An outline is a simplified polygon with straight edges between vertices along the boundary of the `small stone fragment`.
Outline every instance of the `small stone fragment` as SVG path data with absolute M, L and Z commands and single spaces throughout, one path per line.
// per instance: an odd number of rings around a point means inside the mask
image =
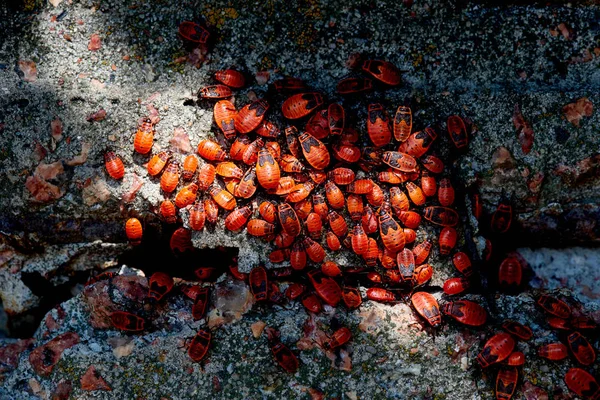
M 82 147 L 82 149 L 80 155 L 76 156 L 70 160 L 66 161 L 65 163 L 70 166 L 73 166 L 80 165 L 86 162 L 90 151 L 91 149 L 91 144 L 87 142 L 83 142 Z
M 584 97 L 577 100 L 576 102 L 568 104 L 562 108 L 562 112 L 567 120 L 571 123 L 577 127 L 579 127 L 580 120 L 585 116 L 588 117 L 592 116 L 593 112 L 593 104 L 588 98 Z
M 184 128 L 180 127 L 176 127 L 174 130 L 172 139 L 170 141 L 170 145 L 182 153 L 187 153 L 191 152 L 191 145 L 189 137 L 187 133 Z
M 92 122 L 94 121 L 98 122 L 103 120 L 105 119 L 107 114 L 105 110 L 104 109 L 100 109 L 100 110 L 87 116 L 86 119 L 88 122 Z
M 29 339 L 23 339 L 0 348 L 0 373 L 7 370 L 16 368 L 19 363 L 19 358 L 20 354 L 31 346 L 35 341 L 32 337 Z
M 261 71 L 256 73 L 255 77 L 258 85 L 265 85 L 268 81 L 270 77 L 270 73 L 267 71 Z
M 34 349 L 29 356 L 29 362 L 36 373 L 41 376 L 48 376 L 60 359 L 63 351 L 79 343 L 79 336 L 74 332 L 67 332 L 56 337 L 45 344 Z
M 507 148 L 503 147 L 498 147 L 494 152 L 492 156 L 492 164 L 493 168 L 497 168 L 510 169 L 514 168 L 515 164 L 515 161 L 512 156 L 510 152 Z
M 85 373 L 80 380 L 81 385 L 81 389 L 87 391 L 93 391 L 98 390 L 111 391 L 111 388 L 92 364 Z
M 18 62 L 18 66 L 20 70 L 24 75 L 23 80 L 27 82 L 35 82 L 37 79 L 37 70 L 36 63 L 32 61 L 26 60 L 21 60 Z
M 258 339 L 261 335 L 266 325 L 266 323 L 262 321 L 259 320 L 251 325 L 252 335 L 253 333 L 254 338 Z
M 123 202 L 128 203 L 132 202 L 141 188 L 143 186 L 144 182 L 137 174 L 133 173 L 132 176 L 132 181 L 131 185 L 129 189 L 126 193 L 123 194 L 122 198 Z
M 102 45 L 100 36 L 95 33 L 91 35 L 90 40 L 88 46 L 88 50 L 92 51 L 96 51 L 100 49 Z
M 59 141 L 62 139 L 63 125 L 61 120 L 57 118 L 51 122 L 51 134 L 55 141 Z
M 105 180 L 101 177 L 95 176 L 90 183 L 85 186 L 82 191 L 82 195 L 84 203 L 88 206 L 91 206 L 97 203 L 104 203 L 110 198 L 111 194 L 109 190 Z
M 65 380 L 61 380 L 57 385 L 51 396 L 51 400 L 68 400 L 70 397 L 72 390 L 72 385 L 71 381 Z

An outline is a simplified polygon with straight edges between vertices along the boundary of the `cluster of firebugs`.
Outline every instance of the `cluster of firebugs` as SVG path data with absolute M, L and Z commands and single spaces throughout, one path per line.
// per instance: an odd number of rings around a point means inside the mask
M 238 110 L 230 100 L 234 89 L 244 88 L 246 79 L 243 73 L 230 69 L 214 73 L 218 84 L 202 88 L 197 95 L 202 99 L 215 100 L 214 119 L 226 141 L 201 140 L 196 149 L 202 163 L 192 154 L 186 156 L 181 164 L 168 149 L 151 156 L 147 165 L 148 175 L 155 177 L 161 174 L 160 184 L 165 197 L 159 209 L 165 223 L 176 223 L 178 209 L 187 209 L 189 229 L 177 228 L 171 239 L 171 249 L 183 251 L 191 247 L 191 230 L 201 231 L 206 223 L 217 224 L 221 210 L 225 210 L 224 227 L 232 232 L 246 229 L 248 234 L 274 243 L 276 249 L 269 256 L 273 263 L 289 261 L 291 268 L 273 271 L 276 277 L 306 269 L 308 259 L 321 267 L 306 271 L 314 292 L 302 283 L 291 283 L 283 295 L 262 266 L 255 267 L 248 275 L 240 273 L 235 265 L 230 268 L 233 277 L 248 280 L 256 302 L 299 299 L 309 312 L 320 313 L 323 302 L 334 307 L 341 302 L 350 309 L 359 307 L 362 301 L 358 288 L 339 285 L 335 278 L 344 274 L 363 273 L 374 286 L 366 290 L 367 299 L 383 302 L 395 302 L 399 300 L 394 288 L 383 289 L 382 284 L 412 292 L 411 302 L 416 311 L 433 327 L 440 326 L 442 313 L 467 326 L 483 326 L 488 314 L 482 306 L 469 300 L 450 301 L 441 308 L 432 294 L 413 290 L 431 280 L 434 268 L 425 262 L 433 245 L 428 239 L 407 249 L 416 239 L 415 230 L 423 218 L 442 227 L 438 240 L 440 255 L 451 255 L 457 242 L 458 213 L 453 209 L 454 190 L 448 178 L 436 179 L 444 170 L 443 162 L 435 156 L 426 154 L 438 135 L 432 127 L 413 133 L 411 108 L 400 105 L 391 121 L 381 104 L 369 104 L 366 128 L 371 146 L 362 148 L 358 131 L 348 126 L 345 109 L 338 102 L 325 106 L 322 95 L 308 89 L 303 81 L 288 77 L 274 82 L 276 91 L 288 95 L 281 108 L 283 116 L 290 121 L 308 120 L 301 133 L 295 125 L 286 126 L 283 135 L 279 127 L 265 118 L 270 106 L 265 99 L 257 99 Z M 484 368 L 496 363 L 502 365 L 497 374 L 496 391 L 498 399 L 511 399 L 519 377 L 517 368 L 525 363 L 524 353 L 515 350 L 515 340 L 529 340 L 533 335 L 529 328 L 513 321 L 507 321 L 501 326 L 507 333 L 496 334 L 486 342 L 476 361 Z M 361 69 L 370 76 L 343 79 L 337 86 L 338 93 L 347 95 L 372 89 L 374 79 L 387 86 L 400 84 L 400 71 L 388 61 L 365 60 Z M 587 318 L 570 319 L 570 308 L 560 300 L 544 295 L 537 302 L 551 316 L 551 325 L 559 329 L 591 329 L 596 326 Z M 446 295 L 461 294 L 468 288 L 473 269 L 468 254 L 456 251 L 452 256 L 453 263 L 461 276 L 445 281 L 443 289 Z M 573 368 L 564 377 L 568 387 L 582 397 L 600 399 L 600 388 L 593 377 L 583 369 Z M 279 338 L 275 329 L 267 329 L 274 360 L 289 373 L 298 369 L 298 358 Z M 585 337 L 575 331 L 568 336 L 569 347 L 578 362 L 588 367 L 595 359 L 595 352 Z M 192 310 L 194 319 L 204 318 L 209 300 L 209 289 L 196 286 L 184 286 L 181 291 L 194 302 Z M 135 152 L 151 155 L 155 131 L 151 119 L 145 119 L 138 127 L 134 142 Z M 363 259 L 366 267 L 344 268 L 327 259 L 322 239 L 332 253 L 346 247 Z M 498 283 L 519 286 L 523 275 L 518 258 L 508 257 L 500 264 Z M 149 297 L 159 300 L 174 287 L 173 278 L 158 271 L 149 278 Z M 459 150 L 468 145 L 468 134 L 463 120 L 455 115 L 448 118 L 447 127 L 451 140 Z M 144 330 L 144 319 L 128 312 L 116 311 L 111 316 L 114 327 L 129 331 Z M 211 332 L 201 328 L 187 351 L 192 360 L 199 361 L 207 354 L 211 339 Z M 513 212 L 509 204 L 501 204 L 491 218 L 492 231 L 507 232 Z M 124 164 L 114 152 L 107 152 L 104 159 L 107 172 L 114 179 L 124 178 Z M 540 356 L 553 360 L 566 358 L 568 354 L 565 344 L 553 343 L 539 349 Z M 137 218 L 126 221 L 126 233 L 131 245 L 140 244 L 142 237 L 142 224 Z M 333 349 L 351 340 L 350 329 L 343 327 L 334 332 L 325 347 Z M 258 218 L 250 201 L 259 191 L 265 199 L 258 207 Z M 200 280 L 208 279 L 213 268 L 201 268 L 195 272 Z M 439 205 L 426 206 L 420 211 L 411 210 L 412 205 L 420 207 L 435 197 Z M 473 211 L 477 218 L 482 214 L 477 195 Z M 181 180 L 188 182 L 173 196 Z M 383 267 L 382 273 L 372 270 L 378 263 Z M 184 29 L 202 29 L 193 23 Z

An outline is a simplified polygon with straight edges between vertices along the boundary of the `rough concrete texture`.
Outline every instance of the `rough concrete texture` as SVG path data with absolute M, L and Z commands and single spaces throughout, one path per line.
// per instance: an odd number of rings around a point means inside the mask
M 406 101 L 412 106 L 416 130 L 431 124 L 441 133 L 432 151 L 445 159 L 457 190 L 478 188 L 489 215 L 504 196 L 512 201 L 516 220 L 508 242 L 518 245 L 598 244 L 600 226 L 598 164 L 600 114 L 595 110 L 600 86 L 600 12 L 596 6 L 581 5 L 496 7 L 485 2 L 385 3 L 305 1 L 290 3 L 165 2 L 85 1 L 74 3 L 54 0 L 29 12 L 7 12 L 0 25 L 0 229 L 5 238 L 0 253 L 0 297 L 12 318 L 45 304 L 44 295 L 35 292 L 31 276 L 47 279 L 52 290 L 65 282 L 73 285 L 78 272 L 99 271 L 114 265 L 125 241 L 122 222 L 132 215 L 155 227 L 157 210 L 162 198 L 158 180 L 149 178 L 144 165 L 149 159 L 133 152 L 133 135 L 139 118 L 157 110 L 160 117 L 153 152 L 170 147 L 176 128 L 185 129 L 192 152 L 201 139 L 215 136 L 211 102 L 194 102 L 197 89 L 212 82 L 213 71 L 234 66 L 253 76 L 260 71 L 270 72 L 270 82 L 286 75 L 302 78 L 332 101 L 342 101 L 354 126 L 363 132 L 367 104 L 381 101 L 390 113 Z M 123 398 L 258 397 L 310 397 L 310 387 L 333 397 L 491 398 L 494 376 L 481 375 L 478 368 L 462 369 L 506 316 L 532 326 L 537 342 L 520 346 L 529 358 L 519 396 L 534 385 L 557 397 L 568 392 L 561 379 L 571 361 L 555 365 L 535 359 L 537 344 L 555 339 L 534 309 L 531 292 L 514 297 L 498 296 L 490 329 L 474 331 L 448 324 L 434 337 L 420 330 L 406 305 L 385 306 L 368 302 L 355 312 L 335 311 L 336 316 L 353 331 L 351 373 L 337 370 L 318 348 L 301 352 L 302 369 L 295 375 L 284 374 L 274 365 L 264 337 L 252 339 L 249 326 L 259 319 L 282 330 L 282 340 L 296 350 L 307 315 L 301 306 L 255 308 L 240 321 L 216 329 L 209 359 L 202 368 L 189 362 L 183 345 L 202 323 L 192 321 L 183 296 L 174 294 L 154 330 L 131 337 L 115 331 L 91 329 L 81 294 L 61 305 L 65 318 L 52 311 L 52 320 L 64 320 L 47 335 L 44 325 L 36 332 L 37 346 L 63 332 L 76 331 L 82 340 L 65 352 L 50 378 L 36 377 L 24 352 L 17 369 L 5 375 L 0 393 L 8 398 L 44 398 L 70 381 L 76 398 L 110 398 L 113 393 L 126 393 Z M 344 100 L 335 93 L 336 81 L 353 73 L 344 64 L 356 52 L 393 62 L 404 72 L 402 87 Z M 192 237 L 196 247 L 239 246 L 242 271 L 267 260 L 267 246 L 259 240 L 223 231 L 222 222 L 213 230 Z M 215 39 L 200 69 L 185 62 L 186 52 L 176 34 L 179 22 L 203 15 Z M 457 154 L 445 132 L 445 120 L 451 113 L 465 117 L 471 134 L 468 152 Z M 109 146 L 117 151 L 127 167 L 123 182 L 112 181 L 104 171 L 102 155 Z M 79 380 L 92 363 L 114 392 L 82 392 Z M 435 245 L 429 261 L 436 267 L 431 286 L 439 286 L 456 271 L 447 258 L 440 258 Z M 597 285 L 583 267 L 566 273 L 553 267 L 558 280 L 568 286 Z M 264 96 L 269 88 L 252 80 L 248 88 L 235 92 L 236 106 L 246 104 L 253 95 Z M 531 152 L 524 154 L 516 131 L 530 130 L 535 134 Z M 422 223 L 416 241 L 437 237 L 440 229 Z M 362 332 L 358 325 L 372 312 L 377 316 L 375 333 Z M 284 127 L 276 97 L 268 119 Z M 525 255 L 542 281 L 546 263 Z M 344 266 L 356 261 L 349 252 L 335 258 Z M 483 249 L 477 226 L 471 218 L 471 234 Z M 178 396 L 167 391 L 176 385 L 192 391 Z M 328 330 L 331 312 L 316 317 Z M 101 47 L 89 51 L 93 34 L 100 38 Z M 587 97 L 586 107 L 562 108 Z M 471 246 L 459 230 L 459 249 Z M 585 309 L 596 313 L 598 304 L 589 303 Z
M 445 319 L 442 327 L 433 334 L 405 303 L 386 305 L 373 302 L 364 303 L 359 310 L 347 311 L 328 307 L 319 315 L 308 315 L 298 301 L 279 306 L 252 304 L 247 285 L 222 279 L 213 286 L 211 303 L 219 304 L 220 313 L 231 317 L 227 322 L 215 315 L 216 309 L 210 309 L 207 321 L 193 321 L 190 302 L 177 288 L 157 305 L 144 296 L 146 292 L 135 287 L 146 288 L 145 278 L 131 275 L 97 283 L 49 313 L 35 335 L 36 343 L 22 347 L 18 363 L 4 373 L 0 394 L 1 399 L 50 398 L 63 380 L 71 384 L 73 398 L 136 398 L 153 399 L 224 398 L 313 398 L 319 393 L 328 398 L 492 399 L 496 368 L 492 367 L 484 373 L 475 364 L 475 357 L 489 336 L 500 331 L 500 324 L 506 319 L 516 320 L 531 327 L 534 333 L 533 340 L 518 343 L 516 348 L 526 354 L 527 361 L 522 370 L 522 383 L 515 398 L 523 398 L 526 392 L 534 392 L 541 399 L 543 394 L 557 396 L 568 393 L 562 378 L 573 362 L 569 360 L 558 362 L 545 361 L 537 356 L 538 346 L 557 340 L 556 332 L 548 329 L 544 313 L 535 306 L 534 293 L 495 297 L 492 303 L 495 310 L 484 329 L 470 329 Z M 30 354 L 33 349 L 66 332 L 76 332 L 80 342 L 66 349 L 47 376 L 40 376 L 33 371 L 31 363 L 38 361 Z M 282 341 L 298 355 L 301 367 L 296 374 L 286 374 L 274 363 L 261 322 L 280 331 Z M 92 328 L 105 318 L 104 311 L 116 309 L 133 311 L 146 318 L 146 330 L 140 334 L 129 334 L 111 329 Z M 198 329 L 209 325 L 213 337 L 208 356 L 200 363 L 193 363 L 187 355 L 185 338 L 191 339 Z M 320 346 L 332 332 L 333 319 L 352 330 L 352 341 L 337 351 L 325 351 Z M 93 365 L 111 390 L 82 390 L 81 376 Z M 584 311 L 568 292 L 553 293 L 566 299 L 578 315 Z M 584 312 L 598 319 L 598 303 L 589 303 Z M 485 304 L 485 299 L 468 294 L 465 298 Z

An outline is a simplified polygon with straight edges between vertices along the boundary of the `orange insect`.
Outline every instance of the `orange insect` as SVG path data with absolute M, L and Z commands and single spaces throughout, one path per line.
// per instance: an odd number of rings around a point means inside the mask
M 403 228 L 403 231 L 405 236 L 405 240 L 406 244 L 408 244 L 414 242 L 416 239 L 416 233 L 413 229 L 407 228 Z
M 393 219 L 391 215 L 385 211 L 382 206 L 379 215 L 379 222 L 380 234 L 383 245 L 389 250 L 393 252 L 397 252 L 403 249 L 405 244 L 405 240 L 403 231 L 397 222 Z
M 378 207 L 379 205 L 380 207 L 383 202 L 385 197 L 383 191 L 380 186 L 373 182 L 372 191 L 366 194 L 365 196 L 368 202 L 372 205 Z
M 455 247 L 457 240 L 457 233 L 455 229 L 451 227 L 444 227 L 441 232 L 439 237 L 440 253 L 442 255 L 446 255 L 450 254 L 450 251 Z
M 392 151 L 385 151 L 382 156 L 382 161 L 391 167 L 398 170 L 405 172 L 412 172 L 416 170 L 417 164 L 415 158 L 408 154 L 400 152 Z
M 538 355 L 549 360 L 556 361 L 562 360 L 568 357 L 567 347 L 563 344 L 559 342 L 555 343 L 552 343 L 538 347 Z
M 252 208 L 249 206 L 243 206 L 245 207 L 238 208 L 231 212 L 226 218 L 224 223 L 226 228 L 231 231 L 237 231 L 242 229 L 252 214 Z
M 255 168 L 249 168 L 243 176 L 238 185 L 234 193 L 235 197 L 241 197 L 247 199 L 251 198 L 255 193 L 257 189 L 256 182 L 256 172 Z
M 180 176 L 180 170 L 179 163 L 175 160 L 171 160 L 167 165 L 163 174 L 162 174 L 160 182 L 161 188 L 165 193 L 172 193 L 178 185 Z
M 570 349 L 574 356 L 580 364 L 587 366 L 593 364 L 596 359 L 596 355 L 594 349 L 585 337 L 584 337 L 578 332 L 572 332 L 567 338 L 568 344 Z
M 295 239 L 295 237 L 291 236 L 286 233 L 282 231 L 277 235 L 276 236 L 274 240 L 274 244 L 279 248 L 286 248 L 291 246 Z
M 289 194 L 292 190 L 296 184 L 293 178 L 289 176 L 282 176 L 279 181 L 278 186 L 275 190 L 271 190 L 267 191 L 269 194 L 284 195 Z
M 176 223 L 177 219 L 176 211 L 177 212 L 175 205 L 171 200 L 167 199 L 166 199 L 161 203 L 160 207 L 160 211 L 161 215 L 162 216 L 166 223 L 171 224 Z
M 177 251 L 183 252 L 194 249 L 191 239 L 191 231 L 187 229 L 183 228 L 179 228 L 174 231 L 171 237 L 170 242 L 170 247 L 173 252 Z
M 127 312 L 121 311 L 115 311 L 110 314 L 111 323 L 115 328 L 126 331 L 143 331 L 145 322 L 144 319 L 136 315 Z M 50 354 L 54 354 L 51 351 Z
M 290 253 L 290 249 L 279 249 L 272 251 L 269 255 L 269 260 L 273 263 L 280 263 L 288 259 L 289 259 Z
M 498 285 L 505 287 L 510 287 L 514 288 L 520 286 L 522 279 L 522 268 L 521 264 L 517 258 L 513 257 L 508 257 L 504 259 L 499 268 L 498 275 Z
M 410 205 L 408 198 L 405 193 L 401 191 L 399 187 L 390 187 L 390 193 L 389 197 L 391 206 L 394 212 L 405 211 L 409 211 Z
M 421 188 L 416 185 L 412 182 L 407 182 L 406 184 L 406 188 L 408 192 L 408 194 L 413 203 L 418 206 L 422 205 L 425 203 L 426 199 Z
M 466 253 L 462 252 L 459 252 L 453 255 L 453 263 L 457 270 L 467 277 L 473 274 L 472 264 L 470 259 Z
M 108 151 L 104 154 L 105 168 L 108 174 L 114 179 L 118 180 L 123 178 L 124 174 L 124 166 L 122 161 L 118 155 L 111 151 Z
M 401 280 L 412 283 L 415 267 L 415 258 L 413 252 L 410 250 L 405 248 L 397 254 L 397 263 L 399 270 Z
M 314 188 L 314 184 L 311 182 L 306 182 L 294 186 L 291 191 L 286 198 L 286 202 L 296 203 L 300 202 L 306 199 L 310 195 Z M 312 205 L 309 200 L 308 204 L 310 205 L 312 209 Z
M 264 118 L 266 113 L 269 108 L 269 104 L 263 99 L 258 99 L 239 110 L 235 119 L 235 130 L 240 133 L 244 134 L 253 131 L 260 125 Z
M 318 139 L 322 139 L 326 138 L 329 134 L 328 117 L 326 108 L 317 112 L 311 117 L 306 125 L 305 130 L 316 138 Z
M 415 259 L 415 263 L 418 265 L 422 264 L 428 257 L 429 256 L 432 245 L 429 241 L 425 241 L 415 246 L 412 251 L 414 255 Z
M 396 298 L 394 294 L 386 289 L 373 287 L 366 290 L 366 294 L 367 298 L 374 301 L 386 303 L 387 302 L 395 302 Z
M 433 223 L 438 225 L 445 226 L 455 226 L 458 222 L 458 215 L 456 211 L 452 209 L 446 207 L 436 206 L 425 207 L 423 214 L 424 218 Z
M 212 161 L 225 161 L 227 158 L 227 154 L 218 143 L 210 140 L 203 140 L 198 144 L 197 151 L 198 154 L 205 159 Z
M 498 205 L 496 212 L 492 213 L 491 224 L 492 231 L 500 233 L 504 233 L 508 231 L 511 225 L 512 219 L 512 207 L 509 203 L 503 202 Z
M 338 238 L 343 237 L 347 234 L 348 230 L 347 224 L 344 218 L 338 213 L 334 210 L 330 210 L 328 214 L 328 220 L 330 227 L 333 232 Z
M 339 188 L 339 187 L 332 182 L 328 180 L 325 185 L 326 197 L 329 204 L 332 208 L 337 209 L 341 209 L 345 206 L 345 201 L 343 193 Z
M 223 133 L 226 139 L 230 140 L 235 138 L 236 134 L 235 127 L 235 120 L 237 116 L 237 111 L 234 104 L 228 100 L 220 100 L 215 104 L 213 112 L 214 118 L 216 123 L 219 128 Z
M 189 210 L 189 225 L 192 230 L 198 231 L 203 229 L 206 220 L 206 216 L 203 202 L 197 200 L 192 206 Z
M 504 321 L 501 328 L 510 333 L 516 337 L 521 340 L 528 341 L 533 337 L 533 333 L 530 328 L 515 321 Z
M 289 235 L 294 237 L 299 235 L 301 228 L 300 221 L 296 213 L 292 207 L 287 203 L 283 203 L 278 206 L 278 217 L 283 230 Z
M 438 193 L 438 199 L 441 205 L 447 207 L 453 204 L 455 196 L 454 188 L 453 188 L 451 183 L 448 178 L 444 178 L 440 180 L 440 187 Z
M 564 380 L 569 389 L 574 392 L 579 396 L 583 398 L 594 399 L 600 398 L 600 386 L 594 377 L 585 370 L 578 368 L 571 368 L 566 374 Z
M 213 185 L 209 190 L 209 194 L 211 195 L 213 200 L 223 209 L 231 211 L 236 207 L 237 203 L 235 199 L 232 194 L 225 190 L 215 185 Z
M 219 207 L 217 203 L 211 198 L 209 198 L 204 201 L 204 207 L 206 219 L 209 223 L 214 224 L 216 223 L 218 219 Z
M 314 212 L 315 212 L 320 216 L 322 220 L 326 220 L 327 218 L 328 211 L 328 207 L 323 196 L 319 194 L 315 194 L 312 196 L 313 204 Z
M 520 366 L 524 365 L 526 359 L 525 354 L 519 351 L 514 351 L 516 352 L 511 353 L 507 360 L 507 364 L 510 366 Z
M 412 211 L 401 211 L 398 216 L 401 222 L 408 228 L 412 229 L 416 229 L 420 224 L 421 220 L 421 216 L 419 213 Z
M 313 212 L 307 216 L 306 221 L 306 228 L 310 237 L 315 240 L 319 240 L 321 236 L 322 230 L 322 221 L 321 217 L 317 214 Z
M 245 164 L 250 165 L 255 164 L 258 159 L 258 153 L 261 148 L 264 147 L 264 143 L 263 139 L 259 137 L 255 141 L 251 142 L 244 152 L 243 157 L 242 155 L 242 160 Z
M 328 115 L 328 122 L 330 133 L 333 135 L 341 135 L 344 130 L 345 124 L 345 113 L 344 109 L 341 105 L 336 103 L 329 104 L 327 115 Z
M 368 108 L 367 131 L 370 139 L 376 147 L 381 147 L 390 143 L 392 135 L 389 122 L 389 118 L 382 105 L 378 103 L 374 104 L 369 104 Z
M 346 327 L 342 327 L 334 332 L 329 341 L 324 344 L 325 348 L 332 349 L 339 347 L 346 343 L 351 339 L 352 335 L 350 330 Z
M 367 194 L 371 193 L 374 189 L 374 185 L 375 185 L 373 181 L 369 179 L 359 179 L 349 184 L 346 189 L 349 193 L 360 194 Z
M 216 174 L 216 168 L 211 164 L 206 163 L 201 166 L 198 174 L 198 178 L 197 182 L 199 190 L 205 191 L 213 184 Z
M 313 240 L 309 237 L 305 237 L 302 243 L 306 252 L 308 256 L 313 262 L 318 263 L 322 262 L 325 257 L 325 252 L 322 246 L 317 242 Z
M 412 295 L 411 300 L 412 304 L 415 309 L 422 317 L 426 319 L 431 326 L 436 327 L 441 324 L 441 317 L 439 309 L 439 305 L 437 301 L 434 296 L 428 293 L 424 292 L 417 292 Z
M 180 190 L 177 194 L 175 198 L 175 205 L 179 208 L 183 208 L 195 202 L 197 197 L 198 185 L 194 183 L 191 183 Z
M 293 95 L 286 100 L 285 101 L 282 106 L 282 112 L 285 118 L 292 119 L 298 119 L 306 116 L 318 107 L 323 104 L 322 96 L 318 93 L 312 92 L 310 93 L 301 93 Z
M 305 158 L 310 165 L 317 170 L 321 170 L 327 167 L 330 162 L 330 156 L 326 146 L 318 139 L 306 132 L 303 132 L 299 137 L 302 151 Z
M 131 245 L 138 245 L 141 243 L 142 233 L 143 233 L 142 226 L 140 222 L 137 218 L 131 218 L 127 220 L 125 227 L 125 231 L 128 239 Z
M 279 166 L 267 149 L 263 147 L 259 152 L 256 167 L 256 174 L 260 185 L 266 189 L 276 189 L 279 183 L 280 177 L 280 171 Z
M 248 234 L 259 237 L 273 234 L 275 231 L 275 225 L 261 219 L 252 219 L 248 221 L 246 228 Z
M 496 381 L 496 400 L 510 400 L 515 391 L 518 382 L 519 376 L 517 369 L 513 367 L 514 368 L 501 368 L 498 373 Z
M 250 146 L 251 142 L 250 138 L 246 135 L 239 135 L 236 139 L 232 144 L 229 152 L 229 156 L 232 160 L 239 161 L 243 161 L 243 156 L 248 147 Z
M 401 81 L 400 72 L 395 65 L 390 62 L 386 61 L 376 60 L 365 60 L 362 66 L 362 70 L 370 74 L 375 78 L 380 81 L 388 85 L 393 86 L 399 85 Z
M 372 238 L 368 238 L 368 243 L 367 250 L 362 255 L 366 265 L 370 267 L 376 266 L 379 254 L 379 249 L 376 240 Z
M 340 249 L 341 248 L 341 244 L 338 237 L 331 231 L 328 231 L 326 235 L 326 240 L 328 248 L 332 251 L 336 251 Z
M 490 338 L 485 344 L 482 350 L 477 356 L 477 360 L 481 367 L 485 368 L 492 364 L 498 363 L 506 359 L 513 352 L 515 345 L 515 340 L 507 333 L 498 333 Z
M 352 144 L 342 143 L 340 144 L 332 144 L 332 150 L 334 155 L 336 159 L 349 163 L 356 163 L 361 157 L 361 152 L 360 148 Z
M 273 82 L 275 89 L 279 92 L 299 90 L 302 90 L 306 88 L 305 83 L 301 79 L 290 77 L 286 77 Z
M 456 115 L 448 116 L 447 122 L 447 126 L 448 132 L 456 148 L 460 149 L 464 147 L 468 144 L 468 137 L 466 129 L 464 122 L 460 117 Z
M 353 229 L 351 242 L 352 244 L 352 249 L 357 255 L 362 255 L 368 250 L 369 240 L 361 224 L 357 222 Z
M 159 174 L 163 169 L 169 160 L 172 156 L 171 151 L 162 151 L 155 155 L 151 158 L 147 165 L 147 171 L 150 176 L 155 176 Z
M 154 128 L 150 118 L 145 118 L 138 127 L 134 140 L 134 147 L 135 151 L 141 154 L 145 154 L 149 153 L 153 145 L 154 133 Z
M 436 180 L 435 177 L 430 174 L 428 170 L 423 170 L 421 174 L 421 188 L 423 193 L 426 197 L 430 197 L 434 196 L 437 190 Z
M 251 291 L 254 297 L 255 301 L 263 301 L 267 300 L 268 296 L 268 279 L 266 270 L 263 266 L 259 266 L 252 269 L 249 275 L 249 282 Z
M 290 255 L 290 261 L 291 267 L 295 270 L 301 270 L 305 268 L 307 259 L 307 256 L 303 242 L 298 241 L 293 244 Z
M 467 300 L 457 300 L 459 301 L 450 302 L 445 304 L 442 310 L 444 314 L 451 317 L 462 324 L 472 326 L 480 326 L 484 325 L 487 319 L 487 313 L 485 309 L 477 303 Z
M 347 185 L 353 182 L 355 178 L 355 173 L 350 168 L 339 167 L 332 170 L 327 173 L 327 177 L 338 185 Z
M 198 97 L 205 99 L 214 99 L 212 100 L 225 99 L 230 98 L 233 94 L 230 88 L 224 85 L 210 85 L 212 86 L 207 86 L 200 89 L 198 93 Z
M 203 27 L 194 22 L 188 21 L 183 21 L 178 28 L 178 33 L 181 38 L 186 41 L 190 42 L 194 44 L 202 44 L 206 43 L 210 35 L 208 31 Z
M 148 297 L 155 299 L 156 301 L 160 301 L 166 294 L 172 290 L 174 283 L 172 277 L 165 273 L 161 272 L 156 272 L 150 276 L 148 283 L 149 288 L 149 292 Z
M 347 208 L 349 213 L 352 220 L 356 222 L 361 221 L 364 211 L 363 199 L 359 196 L 354 194 L 350 194 L 347 199 Z
M 571 314 L 571 310 L 569 306 L 564 302 L 553 297 L 547 295 L 543 295 L 538 298 L 537 303 L 542 308 L 547 312 L 557 317 L 565 319 L 569 318 Z
M 286 154 L 281 157 L 280 164 L 284 172 L 292 173 L 290 172 L 302 172 L 305 168 L 301 161 L 292 155 Z
M 264 219 L 270 223 L 274 223 L 277 216 L 276 214 L 277 210 L 276 206 L 273 202 L 269 201 L 263 201 L 259 206 L 259 213 L 263 219 Z
M 432 277 L 433 273 L 433 267 L 429 264 L 424 264 L 416 267 L 415 270 L 413 280 L 417 286 L 423 285 L 429 281 Z
M 347 78 L 338 82 L 336 89 L 339 94 L 350 94 L 357 93 L 370 90 L 372 89 L 372 80 L 368 78 Z
M 393 123 L 393 131 L 395 139 L 400 142 L 403 142 L 407 140 L 412 130 L 412 112 L 410 107 L 404 106 L 399 106 L 396 112 L 395 117 Z
M 444 168 L 443 162 L 437 157 L 436 157 L 432 155 L 427 155 L 429 156 L 422 157 L 420 160 L 423 166 L 429 171 L 433 173 L 438 174 L 442 172 Z
M 437 133 L 431 127 L 427 127 L 422 131 L 414 133 L 410 135 L 406 142 L 402 143 L 399 149 L 400 152 L 404 152 L 414 157 L 420 157 L 428 151 L 433 142 L 437 137 Z
M 317 294 L 324 302 L 333 307 L 335 307 L 341 300 L 341 289 L 337 282 L 330 277 L 325 276 L 319 269 L 308 272 L 308 277 L 310 281 L 313 285 Z
M 210 346 L 211 338 L 211 334 L 208 330 L 200 329 L 197 334 L 193 339 L 188 350 L 188 355 L 193 361 L 198 362 L 202 360 L 206 355 Z
M 454 295 L 459 294 L 463 292 L 468 289 L 469 285 L 469 281 L 463 277 L 458 278 L 451 278 L 445 281 L 443 285 L 443 290 L 446 295 Z
M 245 83 L 245 79 L 244 75 L 240 72 L 235 70 L 229 69 L 224 70 L 220 70 L 215 72 L 215 79 L 224 84 L 231 87 L 238 89 L 244 87 Z

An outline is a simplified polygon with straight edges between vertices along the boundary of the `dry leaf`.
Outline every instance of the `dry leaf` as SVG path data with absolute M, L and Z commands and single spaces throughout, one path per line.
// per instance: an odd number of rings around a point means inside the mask
M 575 102 L 567 105 L 563 107 L 562 112 L 567 120 L 571 123 L 577 127 L 579 127 L 580 120 L 583 116 L 590 117 L 593 113 L 593 104 L 588 98 L 584 97 L 579 99 Z
M 573 31 L 569 26 L 564 23 L 560 23 L 557 28 L 565 39 L 570 40 L 572 40 L 574 35 L 573 36 Z
M 111 388 L 92 364 L 85 373 L 80 379 L 81 389 L 85 391 L 94 391 L 98 390 L 111 391 Z
M 82 193 L 82 197 L 84 202 L 87 206 L 91 206 L 97 203 L 104 203 L 109 199 L 111 195 L 109 191 L 105 180 L 96 176 L 93 178 L 92 182 L 83 188 Z
M 130 188 L 124 195 L 123 193 L 122 199 L 125 203 L 129 203 L 133 201 L 135 199 L 136 195 L 141 188 L 143 186 L 144 182 L 141 178 L 134 173 L 133 176 L 133 180 Z
M 62 192 L 60 188 L 54 185 L 47 182 L 41 177 L 36 175 L 32 175 L 27 178 L 25 185 L 27 189 L 31 194 L 34 200 L 38 202 L 44 203 L 53 201 L 62 197 L 64 193 Z
M 35 62 L 31 61 L 24 60 L 20 60 L 18 63 L 19 69 L 23 72 L 24 76 L 23 79 L 27 82 L 35 82 L 37 79 L 37 68 Z

